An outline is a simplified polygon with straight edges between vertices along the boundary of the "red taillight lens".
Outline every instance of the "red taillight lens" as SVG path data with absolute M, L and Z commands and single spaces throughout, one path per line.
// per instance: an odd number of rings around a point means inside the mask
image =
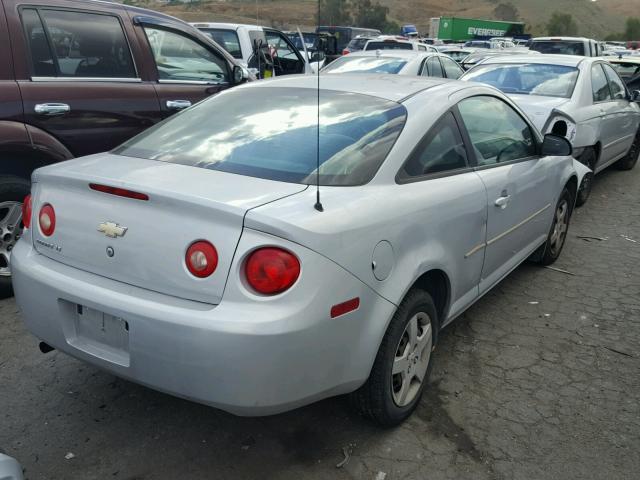
M 105 193 L 113 195 L 145 201 L 149 200 L 149 196 L 146 194 L 125 189 L 104 185 L 91 183 L 89 185 L 91 189 Z
M 344 49 L 342 53 L 342 55 L 346 55 L 350 53 L 350 50 L 346 49 Z
M 248 258 L 245 265 L 245 273 L 248 284 L 257 292 L 262 294 L 271 295 L 277 294 L 285 291 L 291 287 L 299 277 L 300 271 L 300 263 L 296 256 L 286 250 L 275 247 L 268 247 L 259 249 L 253 252 Z
M 25 197 L 22 206 L 22 221 L 25 228 L 29 229 L 31 224 L 32 206 L 32 202 L 30 194 Z
M 54 232 L 56 224 L 56 219 L 55 212 L 53 208 L 50 204 L 46 204 L 40 209 L 39 220 L 39 224 L 42 234 L 48 237 L 52 235 Z
M 218 263 L 218 256 L 217 251 L 211 243 L 206 241 L 198 241 L 191 244 L 186 253 L 185 260 L 187 268 L 191 274 L 199 278 L 204 278 L 209 276 L 216 270 Z

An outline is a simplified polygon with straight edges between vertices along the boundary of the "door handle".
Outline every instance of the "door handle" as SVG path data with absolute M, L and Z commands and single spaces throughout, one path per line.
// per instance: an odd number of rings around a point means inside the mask
M 505 209 L 508 205 L 510 199 L 510 195 L 504 195 L 495 200 L 494 204 L 496 205 L 494 206 L 501 208 L 501 209 Z
M 35 113 L 48 116 L 61 115 L 70 112 L 70 106 L 66 104 L 60 103 L 46 103 L 44 104 L 36 104 L 34 109 Z
M 191 101 L 185 100 L 167 100 L 166 102 L 166 106 L 168 109 L 177 110 L 181 110 L 189 107 L 192 105 Z

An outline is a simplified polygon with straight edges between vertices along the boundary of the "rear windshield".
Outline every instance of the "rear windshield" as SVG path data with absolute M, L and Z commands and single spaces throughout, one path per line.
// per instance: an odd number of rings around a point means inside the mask
M 629 78 L 633 77 L 639 73 L 640 73 L 640 63 L 623 63 L 619 62 L 615 63 L 614 62 L 610 62 L 613 67 L 618 73 L 622 78 Z
M 320 170 L 319 180 L 321 185 L 361 185 L 371 180 L 393 146 L 405 123 L 407 110 L 400 104 L 379 98 L 357 94 L 324 90 L 320 90 L 319 146 L 318 150 L 318 90 L 305 88 L 264 87 L 260 88 L 238 88 L 227 91 L 198 104 L 151 128 L 114 150 L 115 154 L 161 161 L 292 183 L 312 184 L 316 182 L 316 163 L 319 150 Z
M 584 56 L 585 54 L 584 42 L 578 41 L 563 41 L 559 40 L 557 41 L 534 41 L 531 43 L 530 50 L 537 51 L 546 54 L 556 54 L 571 55 Z
M 366 46 L 365 50 L 389 50 L 393 49 L 402 50 L 412 50 L 413 48 L 411 43 L 398 42 L 390 41 L 370 41 Z
M 239 39 L 237 34 L 234 30 L 210 28 L 200 28 L 200 30 L 211 38 L 235 58 L 242 59 L 242 54 Z
M 489 84 L 508 94 L 525 94 L 568 98 L 572 96 L 579 72 L 577 68 L 568 66 L 541 64 L 487 64 L 478 66 L 464 76 L 464 80 L 485 83 Z
M 398 74 L 407 63 L 407 60 L 403 59 L 386 57 L 371 57 L 345 56 L 336 60 L 323 69 L 323 73 L 377 73 Z

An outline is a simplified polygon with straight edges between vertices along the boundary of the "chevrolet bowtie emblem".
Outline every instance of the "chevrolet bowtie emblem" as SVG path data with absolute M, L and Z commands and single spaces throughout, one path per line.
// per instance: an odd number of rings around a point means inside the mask
M 99 224 L 98 229 L 99 232 L 104 233 L 108 237 L 115 238 L 124 236 L 127 231 L 128 227 L 123 227 L 113 222 L 108 221 L 103 223 Z

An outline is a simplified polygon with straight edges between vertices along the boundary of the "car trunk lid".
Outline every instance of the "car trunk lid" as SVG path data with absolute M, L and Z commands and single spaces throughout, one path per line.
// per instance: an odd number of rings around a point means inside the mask
M 250 209 L 302 191 L 307 185 L 286 183 L 157 161 L 106 154 L 100 154 L 39 169 L 35 174 L 33 238 L 38 252 L 59 262 L 118 281 L 182 298 L 214 304 L 220 302 L 236 246 L 242 231 L 245 213 Z M 185 254 L 190 244 L 198 240 L 207 240 L 215 246 L 219 257 L 217 269 L 210 277 L 199 279 L 189 273 L 185 264 Z M 37 217 L 42 206 L 48 202 L 55 208 L 56 224 L 54 234 L 47 238 L 40 230 Z M 147 200 L 120 196 L 92 189 L 90 184 L 119 188 L 149 196 Z

